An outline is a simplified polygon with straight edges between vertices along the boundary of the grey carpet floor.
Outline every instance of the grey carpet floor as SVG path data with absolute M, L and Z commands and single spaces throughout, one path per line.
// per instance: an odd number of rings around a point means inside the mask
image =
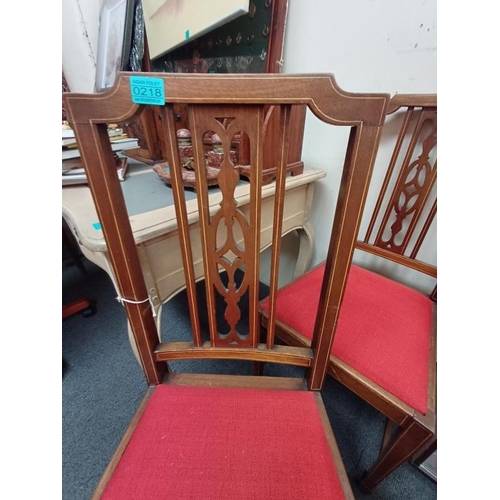
M 62 326 L 62 355 L 67 364 L 62 380 L 62 500 L 85 500 L 89 499 L 102 473 L 145 392 L 146 384 L 143 374 L 131 350 L 127 336 L 125 311 L 117 301 L 113 285 L 105 272 L 84 258 L 86 275 L 66 259 L 63 263 L 63 304 L 85 296 L 96 300 L 96 314 L 89 317 L 78 314 L 64 320 Z M 376 459 L 385 422 L 384 417 L 362 400 L 328 376 L 322 394 L 341 453 L 357 499 L 388 500 L 424 500 L 437 498 L 437 484 L 410 463 L 404 464 L 378 485 L 373 495 L 364 495 L 356 488 L 356 481 L 363 472 Z M 187 318 L 184 294 L 179 294 L 163 308 L 163 325 L 168 324 L 169 332 L 185 330 Z M 195 362 L 174 366 L 174 370 L 196 371 L 198 367 Z M 241 371 L 241 365 L 234 365 L 230 370 Z M 219 372 L 217 363 L 212 371 Z

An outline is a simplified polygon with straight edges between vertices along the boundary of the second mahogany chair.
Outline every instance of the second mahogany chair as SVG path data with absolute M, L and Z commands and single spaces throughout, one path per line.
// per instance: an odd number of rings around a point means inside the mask
M 148 386 L 146 396 L 95 491 L 95 498 L 116 499 L 172 498 L 179 499 L 329 499 L 354 498 L 320 394 L 335 330 L 336 312 L 340 308 L 363 203 L 388 101 L 386 94 L 355 94 L 340 90 L 331 75 L 191 75 L 147 73 L 119 73 L 114 87 L 97 95 L 72 94 L 67 97 L 68 115 L 79 145 L 118 286 L 128 317 Z M 260 343 L 259 301 L 261 213 L 266 108 L 273 105 L 280 118 L 280 138 L 275 191 L 271 278 L 271 319 L 276 298 L 289 140 L 291 106 L 305 104 L 321 121 L 347 130 L 344 166 L 334 217 L 329 255 L 311 347 L 276 346 L 272 325 L 264 342 Z M 182 341 L 159 339 L 121 187 L 117 177 L 106 125 L 132 119 L 142 111 L 145 102 L 152 102 L 163 126 L 162 140 L 168 154 L 192 329 Z M 305 377 L 265 376 L 173 372 L 171 362 L 182 360 L 242 360 L 242 368 L 252 361 L 292 365 L 304 368 Z M 174 104 L 186 104 L 192 137 L 198 213 L 197 220 L 187 213 L 176 133 Z M 232 138 L 245 133 L 250 150 L 249 210 L 238 208 L 234 195 L 239 176 L 229 154 Z M 208 131 L 218 133 L 225 153 L 218 176 L 220 202 L 210 204 L 205 169 L 204 137 Z M 206 303 L 201 303 L 197 294 L 194 268 L 203 265 Z M 208 316 L 208 331 L 203 330 L 200 316 Z M 222 300 L 224 314 L 217 315 L 218 298 Z M 248 317 L 242 317 L 242 310 L 248 310 Z
M 351 266 L 327 372 L 386 416 L 387 424 L 378 459 L 360 480 L 360 488 L 370 493 L 378 483 L 406 460 L 420 461 L 418 455 L 436 447 L 436 316 L 437 305 L 435 253 L 426 251 L 424 241 L 430 237 L 430 247 L 435 249 L 437 200 L 436 193 L 437 161 L 437 95 L 396 95 L 390 102 L 381 144 L 394 143 L 388 166 L 377 159 L 375 172 L 382 168 L 381 185 L 372 184 L 364 216 L 364 236 L 356 242 L 355 265 Z M 314 313 L 320 302 L 320 294 L 325 285 L 325 266 L 324 262 L 278 291 L 275 316 L 277 336 L 290 345 L 310 346 L 316 321 Z M 272 325 L 273 321 L 269 316 L 269 303 L 267 299 L 261 303 L 263 327 Z

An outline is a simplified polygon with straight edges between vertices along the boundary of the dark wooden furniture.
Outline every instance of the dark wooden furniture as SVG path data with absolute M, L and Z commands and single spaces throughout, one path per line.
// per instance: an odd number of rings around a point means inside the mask
M 353 265 L 350 271 L 336 335 L 328 365 L 328 373 L 388 417 L 388 422 L 379 458 L 361 480 L 361 488 L 370 492 L 377 484 L 403 462 L 414 457 L 418 465 L 428 454 L 418 456 L 423 450 L 435 450 L 436 414 L 436 266 L 425 262 L 422 250 L 424 239 L 435 234 L 437 157 L 437 95 L 396 95 L 390 101 L 383 137 L 396 143 L 388 166 L 378 161 L 375 168 L 383 167 L 386 173 L 381 186 L 371 186 L 376 195 L 372 206 L 365 210 L 366 232 L 356 243 L 355 260 L 359 255 L 361 267 Z M 309 347 L 314 324 L 312 313 L 318 308 L 321 290 L 332 285 L 323 264 L 316 267 L 277 293 L 276 329 L 278 337 L 291 345 Z M 418 275 L 427 277 L 428 295 L 409 287 Z M 261 305 L 263 326 L 273 325 L 269 312 L 269 305 L 266 299 Z M 399 271 L 402 282 L 382 276 L 392 264 L 393 271 Z M 375 257 L 366 261 L 366 252 Z M 380 274 L 366 270 L 367 266 Z
M 161 57 L 151 60 L 148 51 L 147 32 L 144 36 L 145 53 L 143 60 L 143 72 L 194 72 L 199 71 L 192 64 L 193 58 L 209 61 L 205 70 L 219 74 L 240 73 L 244 70 L 235 61 L 240 60 L 253 60 L 252 64 L 245 69 L 244 73 L 279 73 L 283 64 L 283 52 L 288 0 L 253 0 L 249 13 L 219 27 Z M 163 132 L 161 119 L 152 108 L 146 108 L 136 120 L 127 122 L 124 126 L 130 136 L 138 139 L 139 148 L 125 151 L 124 154 L 147 164 L 154 165 L 166 162 L 167 153 L 162 147 L 159 137 Z M 287 164 L 288 172 L 292 175 L 297 175 L 303 172 L 302 151 L 306 106 L 295 106 L 292 110 Z M 272 182 L 276 176 L 276 167 L 280 159 L 277 155 L 280 130 L 279 117 L 272 106 L 267 106 L 266 139 L 264 143 L 264 184 Z M 236 138 L 240 174 L 245 176 L 250 168 L 248 142 L 243 138 Z M 178 102 L 174 107 L 175 111 L 176 129 L 190 128 L 186 106 Z M 185 178 L 185 187 L 192 188 L 192 175 Z
M 80 254 L 80 251 L 66 222 L 63 217 L 62 222 L 62 245 L 63 253 L 67 251 L 78 268 L 84 275 L 87 272 Z M 62 308 L 62 320 L 80 312 L 86 317 L 93 315 L 96 311 L 95 301 L 87 298 L 82 298 L 63 305 Z
M 161 139 L 172 169 L 172 181 L 192 329 L 183 340 L 159 340 L 137 250 L 113 161 L 106 125 L 137 116 L 144 107 L 131 102 L 130 73 L 120 73 L 113 88 L 101 94 L 67 96 L 68 116 L 77 138 L 117 282 L 131 326 L 149 390 L 96 490 L 94 498 L 156 498 L 161 490 L 162 498 L 233 498 L 301 498 L 354 498 L 319 392 L 324 380 L 336 322 L 366 191 L 388 102 L 386 94 L 357 94 L 340 91 L 331 75 L 161 75 L 167 103 L 154 108 L 163 121 L 165 134 Z M 277 108 L 280 120 L 279 164 L 276 182 L 270 291 L 273 302 L 277 289 L 287 153 L 290 140 L 290 121 L 292 105 L 307 105 L 320 120 L 350 131 L 335 215 L 325 283 L 311 349 L 276 345 L 272 326 L 261 344 L 258 308 L 260 219 L 265 109 L 269 103 Z M 234 190 L 239 178 L 226 154 L 219 173 L 221 200 L 219 209 L 210 212 L 205 177 L 197 174 L 197 194 L 203 262 L 194 262 L 177 145 L 174 104 L 187 104 L 194 152 L 194 167 L 198 173 L 204 168 L 204 133 L 212 130 L 219 134 L 225 152 L 235 134 L 244 132 L 249 139 L 251 169 L 250 182 L 250 208 L 246 216 L 235 203 Z M 172 373 L 169 363 L 183 359 L 207 360 L 211 358 L 244 362 L 270 362 L 304 368 L 305 377 Z M 206 303 L 196 294 L 195 269 L 199 265 L 204 267 Z M 144 77 L 159 78 L 159 73 L 147 73 Z M 207 331 L 201 327 L 203 316 L 207 321 Z

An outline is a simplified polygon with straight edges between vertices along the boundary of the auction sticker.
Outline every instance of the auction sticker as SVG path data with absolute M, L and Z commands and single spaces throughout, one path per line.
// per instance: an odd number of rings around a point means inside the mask
M 165 103 L 165 97 L 163 79 L 159 78 L 134 76 L 130 78 L 130 86 L 132 101 L 137 104 L 164 105 Z

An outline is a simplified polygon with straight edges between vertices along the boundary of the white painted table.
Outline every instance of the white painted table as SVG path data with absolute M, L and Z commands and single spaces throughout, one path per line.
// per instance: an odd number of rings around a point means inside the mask
M 157 328 L 160 333 L 161 306 L 185 287 L 184 275 L 176 222 L 171 191 L 149 166 L 130 160 L 129 175 L 122 185 L 130 220 L 146 282 L 156 312 Z M 109 260 L 106 245 L 88 185 L 62 187 L 62 213 L 85 256 L 108 273 L 119 295 L 114 276 Z M 313 240 L 313 231 L 308 220 L 308 216 L 312 201 L 315 181 L 325 176 L 325 171 L 317 169 L 305 169 L 303 174 L 287 178 L 283 228 L 283 236 L 294 231 L 298 234 L 299 247 L 293 276 L 298 276 L 306 270 L 311 259 Z M 274 195 L 275 187 L 274 182 L 263 187 L 261 245 L 262 252 L 271 245 Z M 195 272 L 198 280 L 204 276 L 199 238 L 197 201 L 193 192 L 186 191 L 188 215 L 192 225 L 193 251 L 196 263 Z M 249 184 L 242 180 L 236 189 L 235 199 L 242 211 L 246 214 L 249 201 Z M 216 211 L 222 196 L 216 187 L 209 198 L 211 210 Z M 129 326 L 129 338 L 132 338 Z

